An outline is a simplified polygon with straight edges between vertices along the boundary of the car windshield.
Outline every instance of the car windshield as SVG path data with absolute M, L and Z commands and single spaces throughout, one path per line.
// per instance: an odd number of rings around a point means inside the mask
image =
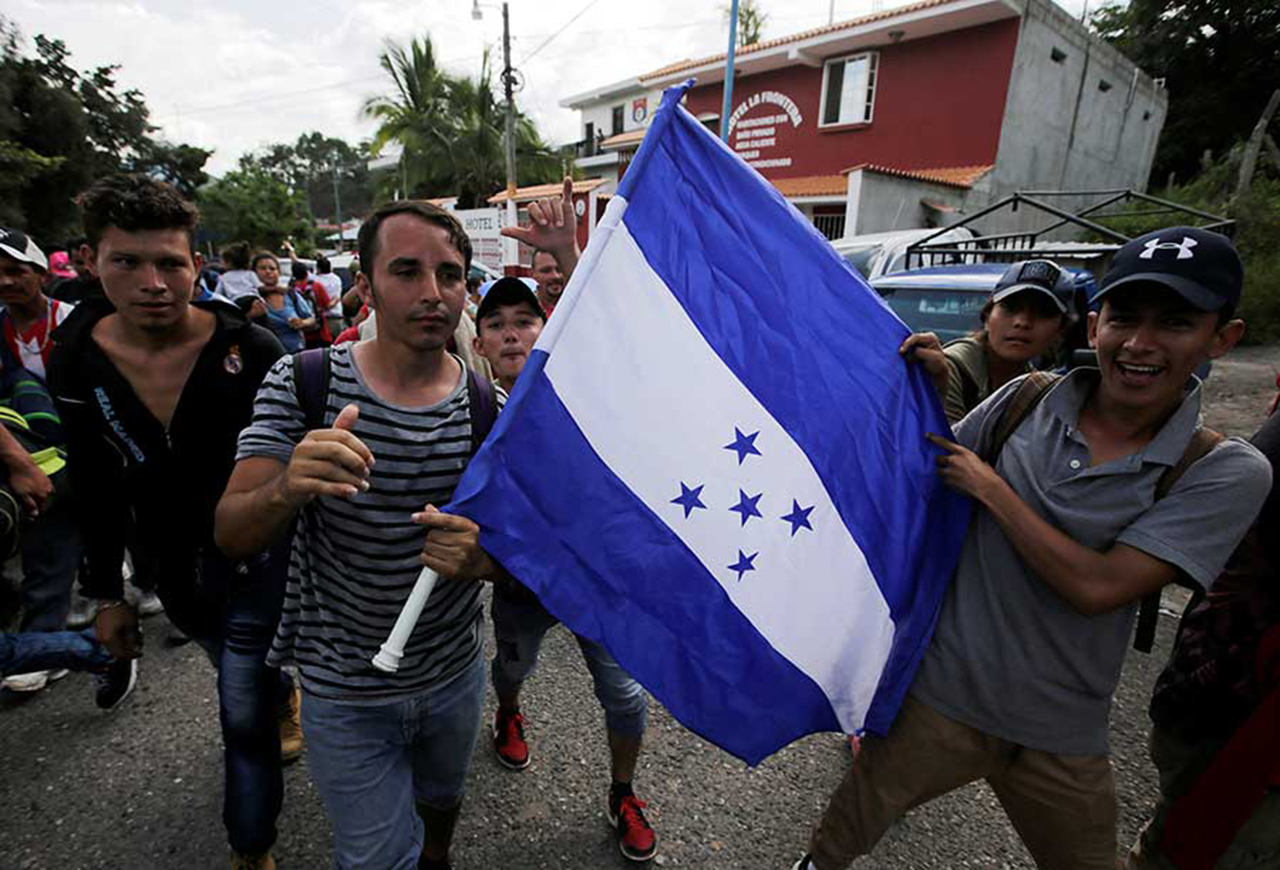
M 862 248 L 852 250 L 844 254 L 845 260 L 865 278 L 869 278 L 872 262 L 882 247 L 879 243 Z
M 898 317 L 914 332 L 934 332 L 943 343 L 968 334 L 981 327 L 980 314 L 988 298 L 988 293 L 947 289 L 924 289 L 902 288 L 890 293 L 885 300 Z

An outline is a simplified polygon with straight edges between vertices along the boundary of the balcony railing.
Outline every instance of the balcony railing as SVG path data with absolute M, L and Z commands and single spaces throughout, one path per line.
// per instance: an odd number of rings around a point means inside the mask
M 814 216 L 813 221 L 816 228 L 829 240 L 841 239 L 844 235 L 846 214 L 820 214 Z

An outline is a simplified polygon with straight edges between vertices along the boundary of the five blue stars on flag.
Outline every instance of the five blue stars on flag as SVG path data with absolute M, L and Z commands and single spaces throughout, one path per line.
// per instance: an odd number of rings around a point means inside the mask
M 680 494 L 669 502 L 681 507 L 687 521 L 695 510 L 710 510 L 703 500 L 704 483 L 693 487 L 680 480 Z M 749 494 L 739 487 L 737 503 L 727 509 L 740 515 L 740 527 L 745 527 L 750 519 L 764 518 L 759 505 L 765 493 Z M 722 448 L 736 452 L 739 466 L 750 456 L 763 456 L 756 444 L 760 431 L 747 434 L 735 425 L 733 441 Z M 793 498 L 791 512 L 778 518 L 791 525 L 791 538 L 802 529 L 814 531 L 810 517 L 816 506 L 803 507 Z M 760 552 L 748 554 L 738 548 L 736 562 L 727 566 L 728 570 L 735 572 L 740 583 L 746 573 L 757 570 L 754 563 Z

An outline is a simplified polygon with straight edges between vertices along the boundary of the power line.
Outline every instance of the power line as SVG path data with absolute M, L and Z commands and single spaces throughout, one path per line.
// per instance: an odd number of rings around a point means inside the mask
M 170 115 L 156 115 L 155 118 L 176 118 L 193 115 L 224 111 L 238 111 L 255 107 L 264 103 L 290 99 L 294 97 L 385 79 L 385 72 L 379 74 L 354 78 L 323 85 L 297 90 L 267 94 L 255 97 L 250 97 L 227 103 L 186 108 L 181 107 Z M 484 55 L 472 55 L 439 61 L 438 65 L 442 67 L 480 58 Z
M 520 65 L 524 65 L 544 48 L 552 41 L 566 30 L 577 20 L 591 8 L 599 2 L 599 0 L 589 0 L 589 2 L 581 9 L 564 25 L 540 44 L 520 61 Z

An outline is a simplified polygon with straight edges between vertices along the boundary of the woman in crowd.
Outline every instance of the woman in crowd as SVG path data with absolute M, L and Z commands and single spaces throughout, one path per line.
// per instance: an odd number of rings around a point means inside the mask
M 305 347 L 305 331 L 314 327 L 316 323 L 314 312 L 306 300 L 293 290 L 279 284 L 280 272 L 278 258 L 267 252 L 260 252 L 252 259 L 252 269 L 261 283 L 258 289 L 265 311 L 264 317 L 260 322 L 277 336 L 288 353 L 298 352 Z

